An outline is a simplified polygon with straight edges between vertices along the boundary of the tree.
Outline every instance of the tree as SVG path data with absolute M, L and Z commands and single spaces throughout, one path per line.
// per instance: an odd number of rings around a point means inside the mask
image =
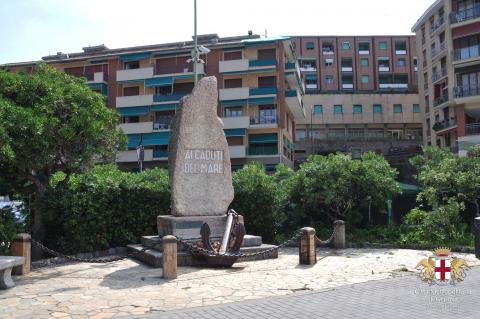
M 426 200 L 428 204 L 435 208 L 440 205 L 446 204 L 450 198 L 460 203 L 468 202 L 473 203 L 476 207 L 476 214 L 480 217 L 479 204 L 478 200 L 480 195 L 480 158 L 474 155 L 477 149 L 473 149 L 469 157 L 459 157 L 455 154 L 451 153 L 448 149 L 429 146 L 424 146 L 422 154 L 412 158 L 411 162 L 415 167 L 417 171 L 417 179 L 424 189 L 419 195 L 419 200 Z
M 325 156 L 314 155 L 309 157 L 306 162 L 302 164 L 292 187 L 291 200 L 298 203 L 297 207 L 304 211 L 311 226 L 315 220 L 322 219 L 322 211 L 330 222 L 340 218 L 349 220 L 353 218 L 352 213 L 370 202 L 375 205 L 384 205 L 385 200 L 400 192 L 399 187 L 395 179 L 397 173 L 382 156 L 369 151 L 358 160 L 353 160 L 350 155 L 338 153 Z
M 44 233 L 41 206 L 50 178 L 55 172 L 63 172 L 68 178 L 72 173 L 81 172 L 93 166 L 95 162 L 110 162 L 114 160 L 117 147 L 124 146 L 124 137 L 116 127 L 117 121 L 116 112 L 106 107 L 102 96 L 90 90 L 83 79 L 70 76 L 44 64 L 39 64 L 33 74 L 0 72 L 0 177 L 17 191 L 26 194 L 34 194 L 34 210 L 32 236 L 38 240 L 42 240 Z

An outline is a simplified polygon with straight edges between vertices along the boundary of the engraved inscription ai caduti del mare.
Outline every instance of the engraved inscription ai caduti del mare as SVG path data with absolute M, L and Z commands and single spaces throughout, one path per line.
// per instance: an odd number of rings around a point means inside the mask
M 188 149 L 185 153 L 184 173 L 189 174 L 224 174 L 224 150 L 194 149 Z

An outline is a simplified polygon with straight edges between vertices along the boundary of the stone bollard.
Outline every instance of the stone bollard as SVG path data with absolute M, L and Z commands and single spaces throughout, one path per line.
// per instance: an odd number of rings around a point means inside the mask
M 480 217 L 476 217 L 474 220 L 474 224 L 475 240 L 475 254 L 478 259 L 480 259 Z
M 338 220 L 334 221 L 334 232 L 333 245 L 335 249 L 345 249 L 346 247 L 345 226 L 345 222 L 341 220 Z
M 315 228 L 306 227 L 301 229 L 302 233 L 300 238 L 299 253 L 299 263 L 305 265 L 312 265 L 316 264 L 316 249 Z
M 20 233 L 15 236 L 12 242 L 11 248 L 11 252 L 12 256 L 21 256 L 25 258 L 23 265 L 14 267 L 12 271 L 14 275 L 22 275 L 26 274 L 30 272 L 31 260 L 31 238 L 30 234 Z
M 171 235 L 167 235 L 162 238 L 163 255 L 162 256 L 163 278 L 168 279 L 173 279 L 177 278 L 177 238 Z

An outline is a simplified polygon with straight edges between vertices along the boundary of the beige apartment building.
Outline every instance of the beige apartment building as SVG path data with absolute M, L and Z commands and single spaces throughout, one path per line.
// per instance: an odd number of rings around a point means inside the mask
M 339 151 L 348 152 L 356 156 L 366 151 L 376 151 L 385 155 L 398 154 L 410 154 L 416 151 L 422 143 L 422 114 L 418 95 L 417 80 L 417 58 L 414 36 L 354 36 L 336 37 L 302 36 L 292 38 L 305 84 L 304 104 L 306 111 L 305 120 L 297 120 L 295 152 L 297 159 L 301 160 L 312 153 L 323 154 Z
M 426 143 L 449 148 L 461 155 L 465 155 L 467 148 L 480 142 L 480 0 L 439 0 L 434 2 L 415 24 L 411 30 L 416 33 L 416 43 L 419 53 L 419 89 L 420 101 L 425 118 L 423 135 Z

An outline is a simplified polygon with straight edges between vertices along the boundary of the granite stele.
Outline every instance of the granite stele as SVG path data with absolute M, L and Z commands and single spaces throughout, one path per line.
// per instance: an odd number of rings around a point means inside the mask
M 192 93 L 182 99 L 172 122 L 169 146 L 169 171 L 172 194 L 171 209 L 172 215 L 162 215 L 157 217 L 158 236 L 142 236 L 142 245 L 130 245 L 129 249 L 137 252 L 136 257 L 155 267 L 161 267 L 161 238 L 166 235 L 173 235 L 184 240 L 195 241 L 200 239 L 200 230 L 204 222 L 209 224 L 211 233 L 209 238 L 221 240 L 224 234 L 227 220 L 227 211 L 234 197 L 229 150 L 221 119 L 217 115 L 218 90 L 216 77 L 203 77 L 195 87 Z M 261 237 L 257 236 L 245 235 L 241 252 L 253 252 L 273 246 L 262 244 Z M 195 259 L 186 251 L 180 251 L 177 259 L 179 265 L 195 265 Z M 267 255 L 260 255 L 261 258 L 277 258 L 277 251 L 275 250 Z M 239 215 L 239 222 L 243 224 L 243 217 Z M 179 250 L 185 249 L 179 244 Z

